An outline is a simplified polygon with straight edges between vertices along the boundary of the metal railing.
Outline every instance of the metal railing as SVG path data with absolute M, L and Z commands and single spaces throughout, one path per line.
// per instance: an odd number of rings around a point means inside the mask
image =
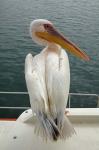
M 97 99 L 97 106 L 99 109 L 99 95 L 97 94 L 84 93 L 69 93 L 68 102 L 69 100 L 69 108 L 71 108 L 71 97 L 74 96 L 87 96 L 96 97 Z
M 10 92 L 4 91 L 0 91 L 0 96 L 1 94 L 10 95 L 28 95 L 28 92 Z M 25 110 L 31 108 L 29 107 L 19 107 L 21 106 L 17 107 L 13 107 L 5 106 L 0 106 L 0 109 L 12 109 L 16 110 L 14 109 L 23 110 L 21 109 Z
M 97 107 L 99 107 L 99 95 L 98 94 L 94 94 L 80 93 L 69 93 L 68 102 L 69 106 L 68 104 L 69 108 L 71 108 L 71 97 L 76 96 L 87 96 L 96 97 L 97 99 Z M 6 94 L 17 95 L 15 94 L 20 95 L 28 95 L 28 92 L 12 92 L 0 91 L 0 94 Z M 0 106 L 0 109 L 28 109 L 31 107 L 12 107 L 4 106 Z

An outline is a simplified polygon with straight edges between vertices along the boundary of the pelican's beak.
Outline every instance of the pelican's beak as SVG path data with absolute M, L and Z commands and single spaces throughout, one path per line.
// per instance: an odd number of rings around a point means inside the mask
M 55 43 L 59 45 L 63 48 L 67 50 L 73 54 L 80 58 L 88 61 L 89 60 L 90 60 L 86 53 L 80 50 L 80 48 L 78 47 L 73 43 L 65 37 L 60 33 L 52 26 L 51 26 L 46 30 L 48 31 L 42 32 L 36 32 L 36 35 L 41 38 L 47 40 L 47 41 Z

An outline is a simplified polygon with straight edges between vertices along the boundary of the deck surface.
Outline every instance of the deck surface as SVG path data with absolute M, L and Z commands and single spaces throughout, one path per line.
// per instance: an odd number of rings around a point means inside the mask
M 95 118 L 97 119 L 95 120 L 90 122 L 86 121 L 86 119 L 83 121 L 82 119 L 87 116 L 87 117 L 90 116 L 93 120 L 93 116 L 97 117 L 99 118 L 99 109 L 95 110 L 94 110 L 87 112 L 86 115 L 82 113 L 84 112 L 85 113 L 85 110 L 79 110 L 77 112 L 77 109 L 71 109 L 69 113 L 70 113 L 70 117 L 71 121 L 74 116 L 76 119 L 76 121 L 73 120 L 73 125 L 76 131 L 76 135 L 73 135 L 72 138 L 65 140 L 67 141 L 63 141 L 59 140 L 57 143 L 49 141 L 45 142 L 39 137 L 38 137 L 34 134 L 34 130 L 33 125 L 19 121 L 0 121 L 0 150 L 47 150 L 56 150 L 54 149 L 60 150 L 64 149 L 71 150 L 89 150 L 99 150 L 99 119 Z M 80 121 L 78 117 L 79 115 L 80 119 Z M 90 112 L 91 111 L 92 113 L 91 115 Z M 77 120 L 77 118 L 78 119 L 78 123 Z M 98 112 L 96 111 L 98 110 Z M 81 115 L 80 113 L 81 111 Z

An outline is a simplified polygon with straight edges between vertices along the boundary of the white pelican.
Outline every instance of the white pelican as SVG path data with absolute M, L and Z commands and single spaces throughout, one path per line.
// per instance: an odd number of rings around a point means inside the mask
M 35 42 L 41 45 L 45 46 L 45 47 L 39 54 L 34 57 L 30 54 L 29 53 L 26 57 L 25 64 L 25 75 L 27 87 L 30 99 L 31 109 L 32 107 L 33 114 L 36 114 L 37 122 L 35 126 L 36 132 L 36 133 L 40 134 L 43 138 L 48 138 L 51 140 L 56 141 L 58 138 L 63 139 L 70 137 L 75 131 L 70 122 L 65 114 L 65 108 L 67 103 L 69 91 L 70 83 L 70 70 L 68 57 L 65 50 L 64 49 L 68 50 L 72 53 L 81 58 L 85 60 L 89 60 L 89 57 L 83 52 L 74 44 L 57 31 L 54 26 L 50 21 L 42 19 L 38 19 L 33 21 L 30 26 L 30 32 L 31 36 L 34 41 Z

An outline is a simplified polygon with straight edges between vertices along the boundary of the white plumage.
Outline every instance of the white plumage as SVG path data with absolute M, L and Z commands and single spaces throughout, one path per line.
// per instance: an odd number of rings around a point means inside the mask
M 64 43 L 62 46 L 59 41 L 59 40 L 63 40 L 60 42 L 65 42 L 66 44 L 66 39 L 60 34 L 57 32 L 51 22 L 50 22 L 46 20 L 39 19 L 41 20 L 36 20 L 31 23 L 30 29 L 31 35 L 33 40 L 39 44 L 42 45 L 46 46 L 44 50 L 42 50 L 39 54 L 34 57 L 30 54 L 29 53 L 26 57 L 25 64 L 25 75 L 27 87 L 29 93 L 31 108 L 32 106 L 32 110 L 36 115 L 37 121 L 35 125 L 35 129 L 36 133 L 40 134 L 44 139 L 48 139 L 56 141 L 58 139 L 64 139 L 71 136 L 75 131 L 70 122 L 65 114 L 65 110 L 67 103 L 69 91 L 70 83 L 70 70 L 68 57 L 65 51 L 60 46 L 64 47 Z M 71 45 L 73 47 L 70 49 L 75 48 L 77 52 L 78 48 L 79 47 L 74 47 L 73 43 L 68 43 L 71 42 L 67 40 L 67 44 Z M 80 55 L 83 55 L 82 58 L 87 59 L 89 58 L 85 55 L 86 54 L 79 51 Z M 69 49 L 71 48 L 66 47 Z

